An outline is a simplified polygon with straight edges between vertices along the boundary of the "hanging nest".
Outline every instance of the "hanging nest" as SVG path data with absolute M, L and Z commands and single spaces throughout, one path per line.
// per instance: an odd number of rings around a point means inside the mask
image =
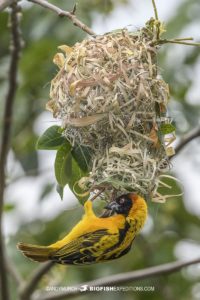
M 169 170 L 169 163 L 168 156 L 173 154 L 173 149 L 167 146 L 166 139 L 167 128 L 170 128 L 170 120 L 167 116 L 167 106 L 169 98 L 169 91 L 168 86 L 159 74 L 157 63 L 158 46 L 154 46 L 153 41 L 155 34 L 154 27 L 147 26 L 134 33 L 125 29 L 90 38 L 76 44 L 72 47 L 64 46 L 59 47 L 64 53 L 57 53 L 54 58 L 54 62 L 61 68 L 51 83 L 50 100 L 47 104 L 47 108 L 53 112 L 54 117 L 62 121 L 63 134 L 72 145 L 88 146 L 93 157 L 88 165 L 89 173 L 88 177 L 82 178 L 79 183 L 86 190 L 92 190 L 104 188 L 109 192 L 115 190 L 121 192 L 134 191 L 142 195 L 158 196 L 156 192 L 160 180 L 159 176 Z

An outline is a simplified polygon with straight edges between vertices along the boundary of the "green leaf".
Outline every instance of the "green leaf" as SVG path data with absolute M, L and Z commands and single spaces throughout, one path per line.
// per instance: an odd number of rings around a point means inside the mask
M 71 146 L 70 144 L 66 143 L 65 143 L 58 149 L 55 161 L 55 175 L 58 183 L 57 187 L 57 191 L 62 199 L 63 199 L 63 190 L 66 184 L 69 184 L 69 186 L 71 190 L 80 202 L 82 205 L 88 198 L 88 196 L 82 196 L 80 195 L 86 193 L 78 186 L 78 182 L 82 177 L 87 176 L 87 172 L 82 170 L 77 162 L 72 155 Z M 84 166 L 86 167 L 86 162 Z M 76 154 L 74 155 L 77 155 L 77 151 Z M 84 158 L 83 155 L 82 158 Z M 83 152 L 78 152 L 81 153 Z
M 80 168 L 85 172 L 89 171 L 88 170 L 89 165 L 91 158 L 92 155 L 91 150 L 90 148 L 85 146 L 75 145 L 71 152 L 73 157 L 77 163 Z
M 159 129 L 159 130 L 163 135 L 168 134 L 174 132 L 176 128 L 171 124 L 161 124 L 160 128 Z
M 60 127 L 56 125 L 49 127 L 38 140 L 36 146 L 37 149 L 48 150 L 54 150 L 59 148 L 62 144 L 67 142 L 67 140 L 62 136 Z
M 64 189 L 65 188 L 60 185 L 58 184 L 57 183 L 56 190 L 60 196 L 61 200 L 63 200 Z
M 62 187 L 64 187 L 69 181 L 71 177 L 72 169 L 72 162 L 71 149 L 71 145 L 68 143 L 64 143 L 58 150 L 56 156 L 54 168 L 55 168 L 55 174 L 58 184 Z
M 8 212 L 12 211 L 15 207 L 15 204 L 9 203 L 5 204 L 4 203 L 3 210 L 4 212 Z
M 53 189 L 54 185 L 54 183 L 46 183 L 43 187 L 41 194 L 39 198 L 39 199 L 41 202 L 44 198 L 45 200 L 45 197 L 49 195 Z

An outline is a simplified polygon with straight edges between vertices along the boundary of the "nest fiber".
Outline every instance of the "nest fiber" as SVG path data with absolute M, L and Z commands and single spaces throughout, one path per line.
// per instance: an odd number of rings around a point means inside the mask
M 76 43 L 73 47 L 59 46 L 63 53 L 57 53 L 53 61 L 61 68 L 51 83 L 50 100 L 47 105 L 48 109 L 52 111 L 54 116 L 62 121 L 63 134 L 73 145 L 88 146 L 92 154 L 92 158 L 89 164 L 89 176 L 80 182 L 85 188 L 92 190 L 104 187 L 108 191 L 116 190 L 121 192 L 134 191 L 143 195 L 155 194 L 159 176 L 169 168 L 165 137 L 159 128 L 170 122 L 166 114 L 166 108 L 169 96 L 168 86 L 158 74 L 157 59 L 157 47 L 152 44 L 153 34 L 150 28 L 146 27 L 134 33 L 125 29 L 112 32 Z

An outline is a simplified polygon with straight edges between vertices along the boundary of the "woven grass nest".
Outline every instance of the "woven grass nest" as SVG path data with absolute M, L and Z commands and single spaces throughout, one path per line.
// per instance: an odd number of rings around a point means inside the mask
M 63 52 L 55 54 L 54 61 L 59 67 L 59 71 L 51 83 L 50 98 L 46 108 L 53 112 L 53 116 L 62 121 L 63 135 L 74 145 L 81 145 L 89 147 L 93 157 L 89 165 L 89 176 L 80 180 L 80 184 L 86 190 L 105 188 L 108 193 L 114 190 L 120 193 L 134 191 L 144 196 L 149 196 L 153 198 L 159 198 L 157 191 L 161 175 L 169 170 L 169 163 L 168 156 L 173 153 L 172 148 L 167 146 L 167 137 L 163 131 L 171 122 L 167 115 L 167 106 L 169 98 L 169 91 L 168 86 L 159 74 L 157 63 L 158 46 L 153 46 L 154 31 L 147 26 L 133 33 L 125 29 L 116 31 L 86 39 L 72 47 L 64 45 L 58 48 Z

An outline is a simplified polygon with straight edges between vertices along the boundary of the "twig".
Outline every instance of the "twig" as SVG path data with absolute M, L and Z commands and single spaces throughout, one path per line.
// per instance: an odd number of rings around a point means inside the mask
M 10 48 L 11 58 L 9 70 L 9 81 L 8 92 L 5 101 L 4 115 L 3 122 L 2 137 L 0 153 L 0 288 L 1 298 L 4 299 L 9 300 L 9 295 L 7 283 L 7 278 L 5 257 L 4 248 L 4 244 L 2 228 L 2 218 L 4 198 L 5 183 L 6 171 L 7 155 L 9 150 L 12 121 L 12 117 L 13 105 L 15 97 L 17 86 L 17 76 L 18 64 L 19 56 L 21 48 L 21 37 L 19 27 L 19 7 L 15 2 L 12 6 L 10 18 L 11 36 L 11 50 Z
M 195 264 L 200 263 L 200 256 L 199 258 L 182 262 L 178 261 L 161 265 L 140 270 L 132 272 L 123 273 L 102 278 L 93 281 L 85 282 L 80 285 L 75 286 L 74 290 L 64 292 L 56 293 L 51 293 L 51 295 L 42 296 L 38 298 L 32 298 L 35 300 L 57 300 L 66 299 L 70 297 L 84 295 L 90 293 L 89 287 L 100 286 L 115 286 L 124 283 L 133 282 L 150 278 L 156 277 L 162 275 L 167 275 L 178 271 L 187 266 Z M 88 286 L 87 291 L 81 292 L 80 288 L 84 285 Z
M 195 39 L 192 37 L 186 37 L 184 38 L 176 38 L 173 40 L 178 41 L 187 41 L 188 40 L 192 41 Z
M 90 35 L 95 35 L 91 28 L 90 28 L 78 19 L 74 13 L 76 12 L 74 10 L 71 14 L 71 12 L 65 11 L 54 5 L 45 0 L 27 0 L 30 2 L 37 4 L 54 12 L 58 14 L 58 16 L 63 17 L 65 17 L 64 16 L 68 18 L 72 21 L 74 25 L 80 28 L 84 31 Z
M 194 139 L 200 137 L 200 127 L 199 127 L 194 130 L 190 132 L 186 135 L 182 139 L 179 143 L 175 148 L 175 153 L 176 155 L 190 142 Z
M 76 2 L 71 12 L 71 14 L 75 15 L 77 8 L 77 4 Z
M 153 7 L 154 11 L 155 19 L 158 20 L 159 20 L 158 13 L 155 1 L 156 0 L 152 0 Z
M 193 42 L 186 42 L 183 40 L 188 40 L 187 38 L 183 39 L 185 38 L 179 39 L 177 38 L 173 40 L 161 39 L 159 39 L 153 42 L 152 45 L 158 45 L 170 43 L 174 44 L 178 44 L 192 46 L 200 46 L 200 43 L 196 42 L 197 43 Z
M 11 5 L 14 1 L 15 0 L 0 0 L 0 11 L 2 11 Z
M 158 11 L 157 9 L 155 0 L 152 0 L 153 10 L 154 8 L 154 14 L 156 22 L 155 21 L 156 27 L 156 41 L 159 40 L 160 36 L 160 30 L 161 22 L 159 20 Z
M 44 264 L 43 264 L 39 267 L 36 269 L 34 273 L 26 284 L 22 287 L 20 291 L 20 295 L 22 300 L 28 300 L 35 289 L 37 285 L 43 276 L 44 275 L 51 269 L 54 264 L 54 262 L 48 262 Z
M 169 39 L 171 40 L 165 39 L 160 39 L 160 26 L 161 24 L 159 20 L 158 11 L 157 9 L 155 0 L 152 0 L 152 4 L 153 6 L 155 19 L 157 22 L 156 26 L 157 28 L 157 34 L 156 39 L 157 40 L 153 41 L 152 45 L 160 45 L 168 43 L 179 44 L 191 46 L 200 46 L 200 43 L 191 42 L 187 42 L 187 40 L 193 40 L 193 38 L 183 38 Z

